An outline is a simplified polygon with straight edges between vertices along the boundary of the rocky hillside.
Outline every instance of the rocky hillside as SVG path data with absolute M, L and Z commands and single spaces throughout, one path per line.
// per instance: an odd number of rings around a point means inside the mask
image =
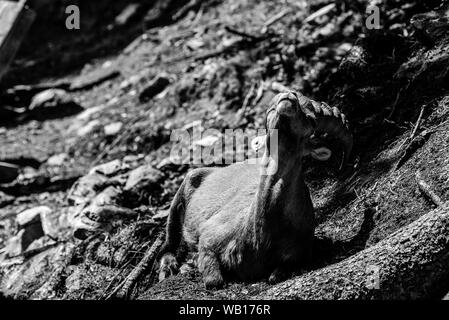
M 380 8 L 380 27 L 371 30 L 366 27 L 368 1 L 284 1 L 216 0 L 127 1 L 77 2 L 81 12 L 81 30 L 65 29 L 65 0 L 55 4 L 43 0 L 35 9 L 38 17 L 0 88 L 0 161 L 12 165 L 1 169 L 12 177 L 0 180 L 0 291 L 5 297 L 49 299 L 161 299 L 324 298 L 443 298 L 449 290 L 449 223 L 447 201 L 449 197 L 449 5 L 447 1 L 401 0 L 381 0 L 371 2 Z M 251 136 L 263 128 L 268 101 L 286 88 L 297 90 L 308 96 L 335 106 L 346 114 L 354 134 L 354 150 L 350 163 L 339 172 L 339 149 L 327 163 L 306 159 L 306 179 L 311 191 L 317 222 L 313 263 L 287 282 L 272 286 L 266 283 L 233 283 L 218 291 L 205 290 L 191 254 L 180 252 L 186 261 L 179 274 L 156 284 L 153 270 L 154 258 L 164 238 L 164 228 L 170 202 L 188 170 L 205 164 L 186 164 L 169 157 L 174 143 L 169 140 L 173 129 L 217 129 L 217 135 L 205 135 L 193 143 L 193 149 L 207 148 L 222 139 L 225 129 L 240 129 Z M 238 151 L 252 157 L 252 148 L 223 154 L 218 160 L 233 159 Z M 378 286 L 366 284 L 373 270 Z

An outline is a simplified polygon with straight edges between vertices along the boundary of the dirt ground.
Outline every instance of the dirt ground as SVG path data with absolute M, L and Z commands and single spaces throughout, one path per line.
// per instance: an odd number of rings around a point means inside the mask
M 19 112 L 20 116 L 0 120 L 0 161 L 20 164 L 22 173 L 14 182 L 0 185 L 0 249 L 18 232 L 15 217 L 24 210 L 44 205 L 52 209 L 58 230 L 58 239 L 52 246 L 32 256 L 0 261 L 0 293 L 15 298 L 74 299 L 100 299 L 113 298 L 127 277 L 139 263 L 166 222 L 156 216 L 165 212 L 190 165 L 165 164 L 169 155 L 171 131 L 201 119 L 203 128 L 256 130 L 263 128 L 267 104 L 282 85 L 339 108 L 347 116 L 354 134 L 354 151 L 349 165 L 341 172 L 337 171 L 339 151 L 328 162 L 306 161 L 306 181 L 311 191 L 317 221 L 315 259 L 309 269 L 317 269 L 342 260 L 380 241 L 437 206 L 419 190 L 416 180 L 417 171 L 443 201 L 449 198 L 449 80 L 449 26 L 436 19 L 433 13 L 448 10 L 448 1 L 390 0 L 378 1 L 381 8 L 381 29 L 369 31 L 365 25 L 367 1 L 337 1 L 328 12 L 308 22 L 304 20 L 332 1 L 251 1 L 247 0 L 201 1 L 184 12 L 187 1 L 167 1 L 169 7 L 158 11 L 142 0 L 136 14 L 125 25 L 117 25 L 115 19 L 130 1 L 113 2 L 99 1 L 88 5 L 78 0 L 82 14 L 82 30 L 71 31 L 64 28 L 64 11 L 44 6 L 1 87 L 0 106 Z M 109 230 L 93 234 L 83 240 L 74 238 L 68 219 L 73 206 L 67 195 L 75 182 L 96 165 L 126 158 L 130 165 L 107 179 L 115 180 L 144 164 L 159 168 L 163 176 L 150 190 L 133 198 L 122 196 L 120 205 L 138 212 L 138 217 L 118 222 Z M 193 269 L 154 285 L 150 272 L 141 278 L 128 296 L 135 299 L 250 299 L 270 286 L 264 281 L 246 284 L 232 283 L 218 292 L 205 290 L 197 270 Z M 106 80 L 68 91 L 73 100 L 86 110 L 78 114 L 42 119 L 29 118 L 26 111 L 35 89 L 43 85 L 67 87 L 74 83 L 86 83 L 95 78 Z M 168 79 L 168 86 L 148 98 L 141 95 L 153 80 L 162 75 Z M 59 165 L 50 165 L 49 158 L 62 154 L 68 155 Z M 119 131 L 106 135 L 105 126 L 121 122 Z M 29 85 L 26 91 L 16 85 Z M 158 12 L 160 19 L 149 19 Z M 278 19 L 268 24 L 279 13 Z

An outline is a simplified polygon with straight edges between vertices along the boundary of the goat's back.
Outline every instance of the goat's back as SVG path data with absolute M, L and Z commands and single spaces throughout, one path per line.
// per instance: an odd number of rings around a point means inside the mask
M 185 217 L 185 231 L 187 230 L 189 234 L 190 242 L 197 242 L 198 230 L 202 223 L 210 219 L 213 215 L 220 214 L 225 219 L 230 218 L 236 215 L 242 217 L 248 213 L 251 204 L 254 200 L 260 178 L 259 173 L 259 165 L 251 164 L 244 162 L 235 164 L 222 168 L 217 168 L 210 172 L 196 188 L 193 192 L 189 192 L 191 196 L 186 206 Z M 233 219 L 237 222 L 241 219 Z

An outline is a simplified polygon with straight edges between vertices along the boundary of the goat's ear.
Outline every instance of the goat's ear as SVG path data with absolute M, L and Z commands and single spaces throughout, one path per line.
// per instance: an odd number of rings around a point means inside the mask
M 325 147 L 318 147 L 320 148 L 312 149 L 310 155 L 315 159 L 320 161 L 324 161 L 328 160 L 331 156 L 332 154 L 331 150 Z

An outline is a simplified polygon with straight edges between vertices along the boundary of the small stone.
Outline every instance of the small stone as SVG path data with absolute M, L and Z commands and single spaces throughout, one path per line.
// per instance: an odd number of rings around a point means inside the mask
M 54 212 L 50 211 L 42 211 L 40 215 L 41 219 L 41 223 L 44 234 L 49 236 L 53 238 L 57 238 L 58 237 L 59 229 L 57 216 L 55 216 Z
M 107 176 L 111 176 L 114 175 L 119 172 L 119 171 L 122 167 L 122 165 L 121 161 L 117 159 L 104 164 L 99 165 L 91 169 L 89 173 L 90 174 L 96 173 L 100 173 Z
M 123 123 L 121 122 L 116 122 L 109 124 L 104 127 L 104 132 L 106 136 L 114 136 L 119 133 L 123 126 Z
M 120 87 L 120 89 L 125 90 L 137 84 L 142 78 L 142 76 L 140 75 L 132 75 L 131 77 L 121 82 Z
M 65 153 L 61 153 L 61 154 L 54 155 L 47 160 L 47 165 L 56 167 L 61 166 L 68 160 L 69 156 Z
M 91 204 L 98 205 L 98 206 L 109 205 L 115 205 L 120 197 L 121 193 L 120 189 L 114 186 L 109 186 L 92 199 Z
M 22 242 L 23 234 L 24 236 L 26 230 L 22 229 L 14 236 L 9 239 L 5 251 L 8 257 L 14 257 L 19 256 L 23 251 Z
M 76 119 L 79 120 L 88 120 L 91 116 L 104 110 L 107 106 L 106 104 L 102 104 L 104 105 L 100 105 L 86 109 L 84 111 L 77 115 Z
M 77 134 L 80 138 L 89 134 L 100 125 L 100 121 L 98 120 L 92 120 L 84 126 L 78 129 L 77 132 Z
M 187 41 L 186 46 L 193 51 L 199 50 L 200 48 L 204 47 L 205 43 L 202 39 L 196 38 Z
M 195 142 L 194 141 L 194 145 L 204 147 L 210 147 L 212 146 L 219 141 L 220 137 L 216 136 L 207 136 L 203 138 L 202 139 Z

